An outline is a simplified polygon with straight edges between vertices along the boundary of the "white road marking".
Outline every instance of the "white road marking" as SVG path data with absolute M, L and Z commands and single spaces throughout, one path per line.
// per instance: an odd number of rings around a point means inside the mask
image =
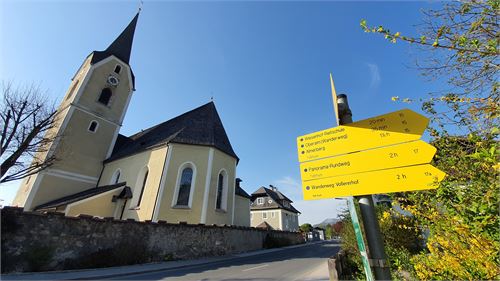
M 246 269 L 242 270 L 243 272 L 251 270 L 265 267 L 269 266 L 269 264 L 267 264 L 259 266 Z

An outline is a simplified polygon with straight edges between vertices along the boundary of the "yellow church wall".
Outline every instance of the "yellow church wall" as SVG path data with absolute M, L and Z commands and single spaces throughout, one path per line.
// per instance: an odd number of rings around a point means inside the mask
M 167 150 L 167 145 L 159 148 L 149 150 L 107 163 L 104 168 L 99 184 L 101 186 L 112 184 L 113 175 L 119 168 L 120 174 L 119 182 L 125 182 L 132 190 L 133 198 L 127 201 L 123 217 L 123 219 L 131 218 L 137 220 L 151 220 L 157 193 L 161 177 Z M 137 205 L 143 181 L 143 177 L 139 178 L 142 174 L 144 167 L 148 167 L 148 175 L 146 184 L 140 206 Z
M 234 225 L 245 226 L 250 226 L 250 200 L 247 198 L 236 195 L 235 198 L 234 222 Z
M 98 177 L 102 168 L 102 161 L 105 157 L 109 148 L 109 143 L 102 141 L 104 139 L 112 139 L 116 126 L 110 123 L 90 115 L 75 108 L 70 121 L 73 126 L 68 126 L 65 131 L 63 138 L 59 144 L 57 149 L 56 158 L 61 160 L 55 162 L 53 169 L 62 169 L 66 171 L 90 176 L 94 177 Z M 90 132 L 88 128 L 90 124 L 94 119 L 99 124 L 95 132 Z M 78 162 L 73 160 L 78 158 Z
M 170 159 L 163 188 L 163 195 L 160 201 L 158 220 L 165 220 L 174 223 L 184 221 L 191 223 L 200 223 L 203 201 L 205 181 L 208 164 L 208 158 L 210 147 L 191 145 L 177 144 L 171 143 Z M 194 163 L 196 170 L 196 174 L 194 178 L 194 188 L 191 208 L 187 209 L 176 208 L 172 206 L 180 166 L 188 162 Z
M 48 202 L 66 196 L 85 190 L 95 187 L 95 183 L 84 182 L 76 181 L 70 178 L 61 177 L 45 174 L 42 175 L 44 176 L 38 175 L 38 177 L 43 180 L 46 185 L 52 188 L 41 188 L 37 190 L 31 205 L 31 209 Z
M 119 195 L 123 188 L 117 188 L 119 189 L 107 192 L 91 197 L 82 200 L 68 205 L 66 206 L 65 215 L 68 216 L 77 216 L 81 214 L 104 217 L 113 217 L 117 204 L 111 200 L 114 195 Z
M 127 66 L 113 57 L 112 59 L 106 59 L 106 62 L 97 66 L 95 64 L 88 83 L 84 87 L 83 92 L 77 101 L 79 105 L 85 108 L 90 109 L 97 114 L 118 123 L 120 120 L 122 113 L 126 108 L 129 93 L 131 92 L 129 78 L 128 74 L 129 70 Z M 102 104 L 97 101 L 102 91 L 105 87 L 109 87 L 113 93 L 108 106 Z M 107 77 L 111 74 L 118 78 L 120 82 L 116 87 L 107 86 Z M 122 68 L 119 74 L 114 73 L 114 69 L 118 63 Z
M 232 224 L 232 216 L 235 181 L 236 159 L 214 148 L 214 153 L 213 160 L 209 194 L 208 201 L 206 224 Z M 218 175 L 223 169 L 226 171 L 228 179 L 228 190 L 226 199 L 227 204 L 225 210 L 216 210 L 216 199 L 218 179 Z

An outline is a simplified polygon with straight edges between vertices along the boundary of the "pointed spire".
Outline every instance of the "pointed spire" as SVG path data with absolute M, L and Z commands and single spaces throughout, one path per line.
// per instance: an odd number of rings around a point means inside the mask
M 114 55 L 126 63 L 129 64 L 130 57 L 132 46 L 134 34 L 138 18 L 140 11 L 139 11 L 132 20 L 129 24 L 124 30 L 111 44 L 104 52 L 109 54 Z

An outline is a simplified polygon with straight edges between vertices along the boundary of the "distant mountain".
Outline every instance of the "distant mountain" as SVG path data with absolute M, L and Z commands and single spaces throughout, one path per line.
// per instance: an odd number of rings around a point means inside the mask
M 312 225 L 315 227 L 320 227 L 328 225 L 326 224 L 330 224 L 332 225 L 339 221 L 340 221 L 340 219 L 332 218 L 328 218 L 326 219 L 320 223 L 318 224 Z

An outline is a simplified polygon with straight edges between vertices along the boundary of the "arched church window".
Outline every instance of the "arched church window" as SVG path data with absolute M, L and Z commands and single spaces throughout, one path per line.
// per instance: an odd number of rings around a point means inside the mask
M 114 71 L 117 75 L 118 74 L 120 73 L 122 68 L 121 67 L 120 65 L 116 65 Z
M 107 106 L 109 104 L 112 94 L 112 92 L 110 88 L 104 88 L 101 93 L 98 100 L 101 103 Z
M 192 185 L 193 175 L 193 170 L 191 167 L 187 167 L 182 170 L 181 177 L 179 183 L 178 189 L 178 193 L 176 205 L 179 206 L 189 206 L 189 202 Z
M 217 188 L 216 205 L 216 209 L 226 210 L 227 200 L 227 175 L 224 169 L 219 173 L 218 177 Z
M 140 206 L 142 199 L 143 195 L 147 180 L 149 171 L 148 171 L 147 167 L 146 167 L 142 180 L 141 186 L 140 193 L 137 203 L 137 206 Z
M 93 120 L 94 121 L 91 121 L 90 125 L 89 123 L 88 131 L 93 132 L 93 133 L 96 132 L 99 124 L 97 121 Z

